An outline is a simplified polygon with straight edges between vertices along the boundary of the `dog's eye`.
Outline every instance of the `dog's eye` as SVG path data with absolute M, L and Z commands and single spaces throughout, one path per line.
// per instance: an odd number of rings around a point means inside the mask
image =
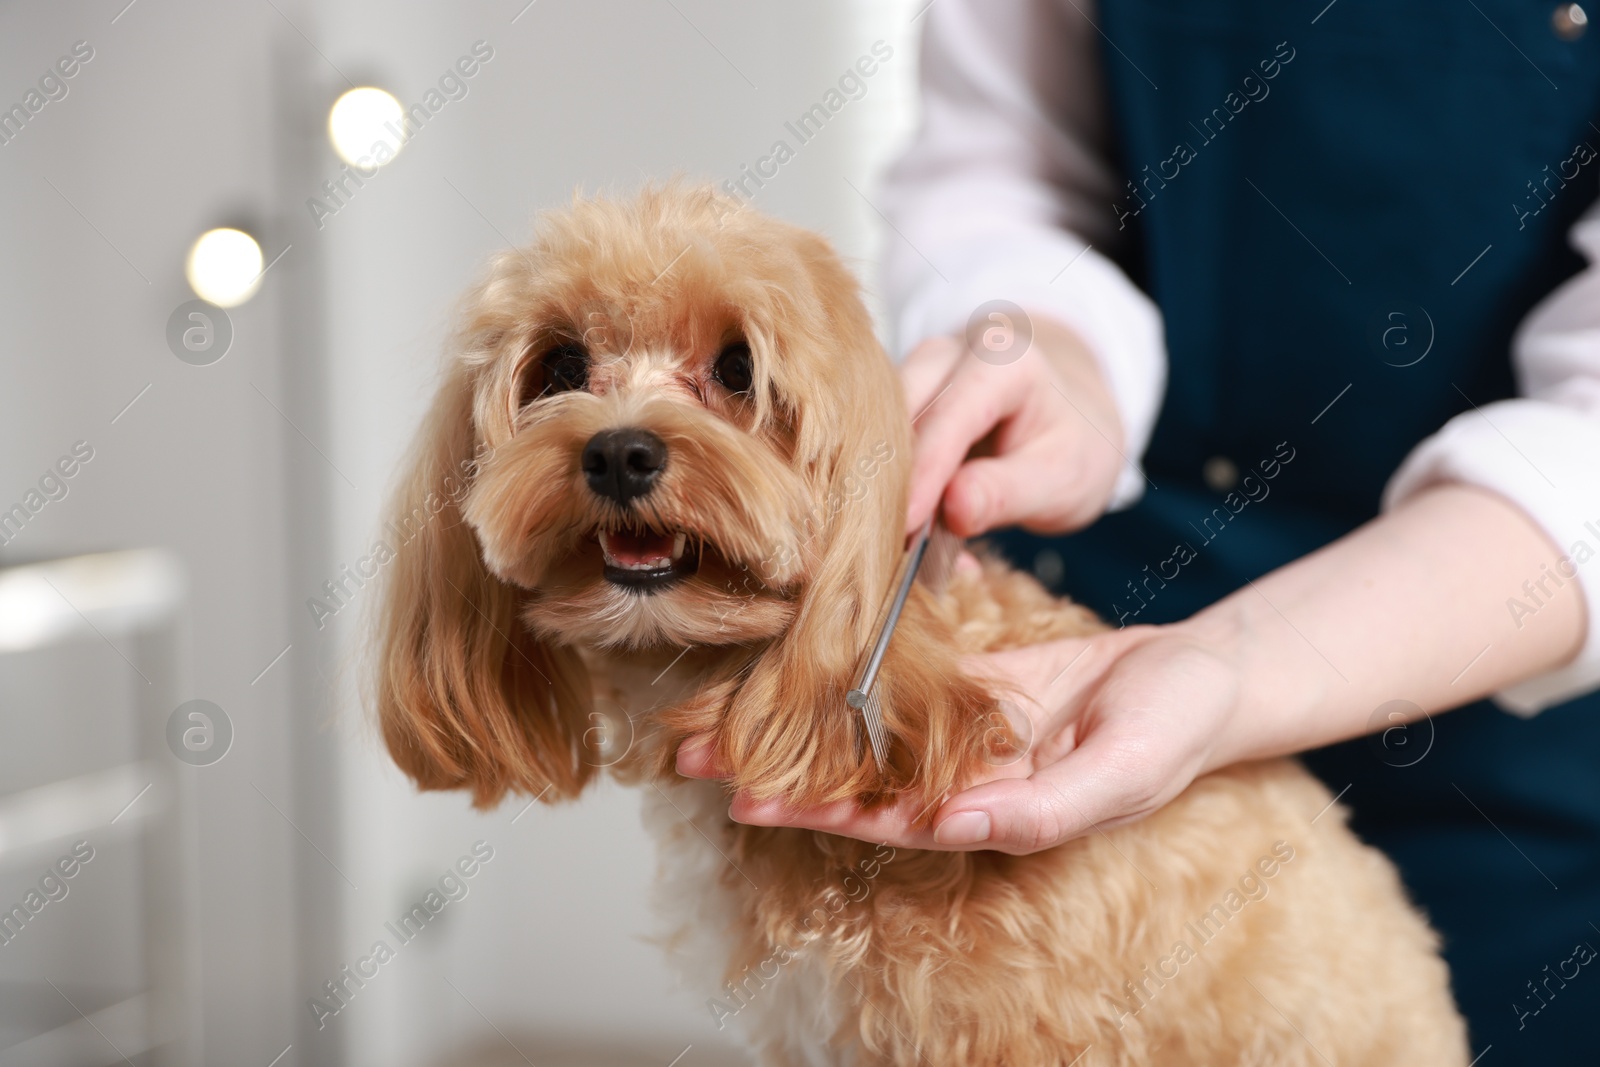
M 546 354 L 542 361 L 547 389 L 552 392 L 561 392 L 586 388 L 588 383 L 588 354 L 581 346 L 569 344 L 559 347 Z
M 713 378 L 732 393 L 745 393 L 751 389 L 753 381 L 753 371 L 751 351 L 747 343 L 741 341 L 727 344 L 718 355 L 713 371 Z
M 523 406 L 545 395 L 587 388 L 589 360 L 588 354 L 582 346 L 574 343 L 563 343 L 546 352 L 531 368 L 523 384 L 521 401 Z

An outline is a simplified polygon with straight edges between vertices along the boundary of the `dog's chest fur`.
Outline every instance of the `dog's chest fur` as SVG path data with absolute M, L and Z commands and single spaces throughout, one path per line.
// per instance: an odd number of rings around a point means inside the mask
M 839 1031 L 848 1011 L 838 996 L 840 984 L 818 953 L 800 952 L 787 959 L 775 952 L 746 967 L 735 965 L 750 937 L 749 889 L 728 853 L 732 843 L 727 832 L 727 798 L 716 783 L 689 782 L 679 785 L 646 787 L 642 820 L 659 844 L 654 904 L 665 929 L 663 945 L 692 993 L 704 999 L 705 1009 L 717 1029 L 737 1033 L 745 1040 L 780 1046 L 786 1059 L 797 1067 L 822 1067 L 854 1063 L 850 1049 L 831 1047 L 830 1038 Z M 741 882 L 730 888 L 729 875 Z
M 730 823 L 722 785 L 667 776 L 645 784 L 644 822 L 659 842 L 657 904 L 665 923 L 664 945 L 717 1026 L 743 1033 L 767 1063 L 787 1067 L 940 1064 L 1034 1067 L 1099 1064 L 1156 1067 L 1209 1063 L 1306 1067 L 1329 1062 L 1384 1067 L 1466 1064 L 1465 1036 L 1431 930 L 1409 907 L 1391 865 L 1352 836 L 1326 790 L 1293 762 L 1275 761 L 1209 774 L 1152 817 L 1025 857 L 901 850 L 831 917 L 814 907 L 873 847 L 794 830 L 757 830 Z M 956 585 L 944 599 L 973 649 L 1022 645 L 1084 630 L 1084 610 L 1046 597 L 1031 580 L 989 569 Z M 668 655 L 592 662 L 614 699 L 637 714 L 692 690 L 697 667 Z M 784 941 L 813 912 L 820 919 L 792 953 Z M 1271 877 L 1257 875 L 1269 855 L 1278 857 Z
M 768 953 L 747 964 L 740 963 L 756 933 L 752 909 L 760 890 L 731 856 L 735 847 L 725 788 L 715 781 L 681 779 L 653 781 L 643 786 L 642 822 L 658 844 L 653 904 L 662 929 L 659 937 L 672 965 L 718 1029 L 762 1045 L 794 1067 L 842 1067 L 856 1062 L 852 1047 L 832 1041 L 847 1019 L 849 999 L 840 996 L 841 984 L 818 952 Z M 651 747 L 647 709 L 678 698 L 694 686 L 700 664 L 668 652 L 640 656 L 588 655 L 592 677 L 607 679 L 598 696 L 616 705 L 633 720 L 640 746 Z

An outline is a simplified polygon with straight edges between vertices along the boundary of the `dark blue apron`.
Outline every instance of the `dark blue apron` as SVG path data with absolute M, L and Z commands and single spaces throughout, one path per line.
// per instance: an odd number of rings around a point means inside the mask
M 1518 0 L 1304 1 L 1103 0 L 1098 13 L 1120 170 L 1131 183 L 1108 209 L 1128 229 L 1124 265 L 1162 307 L 1171 365 L 1167 396 L 1145 463 L 1151 482 L 1141 503 L 1067 539 L 1004 533 L 996 541 L 1013 559 L 1112 619 L 1128 624 L 1178 621 L 1253 579 L 1348 532 L 1377 513 L 1381 489 L 1406 454 L 1455 414 L 1513 394 L 1509 338 L 1530 307 L 1584 265 L 1565 243 L 1568 229 L 1600 189 L 1600 163 L 1574 148 L 1599 149 L 1600 25 L 1567 40 L 1552 21 L 1555 3 Z M 1476 1054 L 1493 1045 L 1483 1064 L 1600 1062 L 1600 891 L 1600 696 L 1588 696 L 1522 721 L 1484 702 L 1439 716 L 1382 746 L 1363 739 L 1310 754 L 1306 762 L 1353 808 L 1356 831 L 1394 857 L 1413 896 L 1441 932 Z

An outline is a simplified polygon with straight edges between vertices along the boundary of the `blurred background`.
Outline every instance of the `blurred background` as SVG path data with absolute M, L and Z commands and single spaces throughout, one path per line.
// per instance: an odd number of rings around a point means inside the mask
M 796 154 L 753 191 L 755 206 L 828 234 L 868 281 L 880 221 L 872 204 L 878 173 L 914 125 L 915 36 L 923 0 L 809 0 L 804 4 L 715 0 L 493 0 L 397 5 L 360 0 L 79 0 L 0 5 L 0 513 L 0 1065 L 629 1064 L 685 1067 L 742 1062 L 705 1005 L 717 991 L 678 984 L 649 940 L 652 855 L 633 792 L 607 783 L 575 805 L 472 811 L 460 795 L 418 795 L 387 760 L 359 704 L 360 655 L 380 509 L 432 389 L 456 300 L 494 250 L 526 240 L 533 216 L 584 189 L 625 191 L 669 175 L 738 182 L 781 138 Z M 803 145 L 788 128 L 875 50 L 881 63 Z M 472 871 L 419 931 L 398 924 L 465 857 Z

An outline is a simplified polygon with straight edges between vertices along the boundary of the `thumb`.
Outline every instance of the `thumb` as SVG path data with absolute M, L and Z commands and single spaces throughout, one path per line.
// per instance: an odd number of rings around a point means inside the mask
M 1089 829 L 1090 824 L 1067 802 L 1060 791 L 1033 778 L 996 780 L 963 792 L 944 804 L 934 823 L 934 842 L 947 848 L 991 849 L 1018 855 L 1030 854 L 1060 844 Z
M 1057 435 L 1034 439 L 1014 451 L 1002 455 L 968 460 L 953 476 L 943 496 L 943 514 L 950 529 L 960 537 L 975 537 L 997 528 L 1018 525 L 1041 532 L 1056 533 L 1080 527 L 1095 518 L 1096 502 L 1105 495 L 1083 475 L 1084 465 L 1068 451 L 1076 443 Z
M 1142 805 L 1142 785 L 1131 774 L 1117 772 L 1118 763 L 1099 750 L 1108 747 L 1108 743 L 1093 736 L 1057 762 L 1041 769 L 1028 778 L 994 780 L 962 792 L 944 803 L 934 821 L 934 841 L 947 847 L 992 849 L 1020 855 L 1048 849 L 1101 827 L 1125 820 Z

